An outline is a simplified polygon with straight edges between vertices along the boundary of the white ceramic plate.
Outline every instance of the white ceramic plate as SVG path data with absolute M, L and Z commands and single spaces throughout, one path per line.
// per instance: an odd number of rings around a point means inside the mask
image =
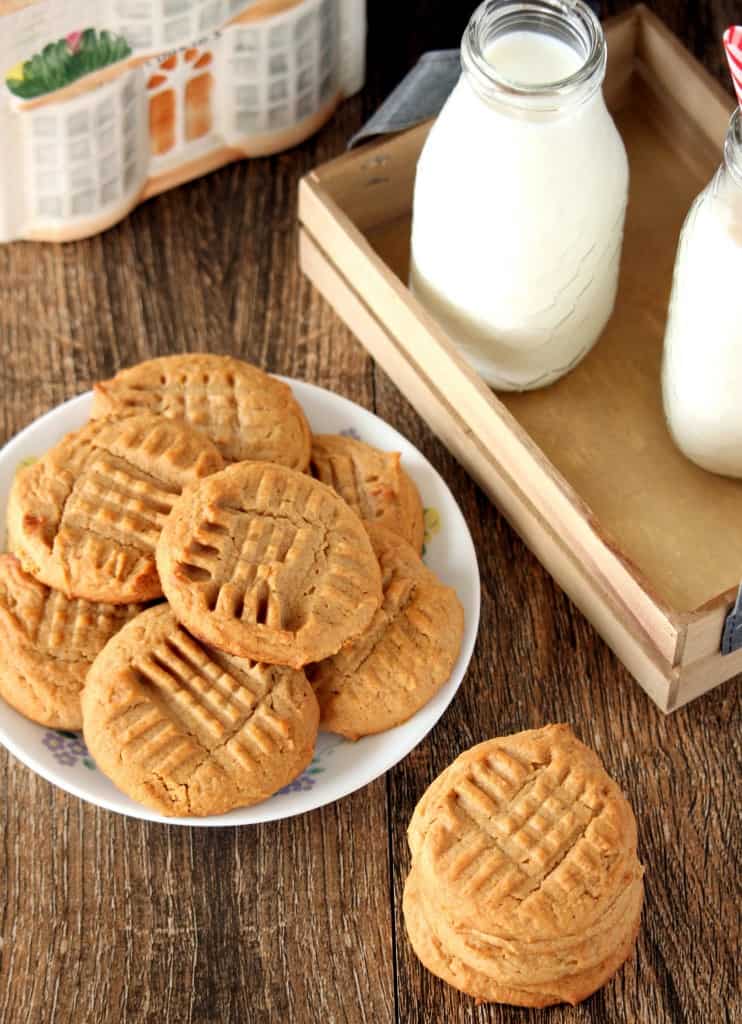
M 195 826 L 220 826 L 249 824 L 284 818 L 314 809 L 343 797 L 368 784 L 408 754 L 437 723 L 462 682 L 474 648 L 480 613 L 480 582 L 474 545 L 462 513 L 444 481 L 422 454 L 391 426 L 356 404 L 322 388 L 304 382 L 288 380 L 316 433 L 347 433 L 381 449 L 401 451 L 404 466 L 420 490 L 426 512 L 425 562 L 444 582 L 456 589 L 465 611 L 465 631 L 460 655 L 449 682 L 408 722 L 388 732 L 353 743 L 321 732 L 311 766 L 291 784 L 264 803 L 218 816 L 185 819 L 165 818 L 125 797 L 95 766 L 80 735 L 51 730 L 29 722 L 0 699 L 0 742 L 29 768 L 73 795 L 110 810 L 142 819 Z M 5 511 L 10 488 L 17 466 L 44 453 L 66 434 L 87 422 L 92 396 L 88 392 L 57 407 L 30 424 L 0 451 L 0 538 L 5 539 Z

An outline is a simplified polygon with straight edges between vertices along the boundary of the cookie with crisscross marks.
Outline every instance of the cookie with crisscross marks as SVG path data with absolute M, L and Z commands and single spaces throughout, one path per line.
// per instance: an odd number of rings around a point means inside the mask
M 157 563 L 163 587 L 176 615 L 193 634 L 225 650 L 258 660 L 300 667 L 333 654 L 367 628 L 381 600 L 381 572 L 364 525 L 342 499 L 329 488 L 303 474 L 268 463 L 238 463 L 194 487 L 175 504 L 157 547 Z
M 374 522 L 389 529 L 410 543 L 419 554 L 422 548 L 424 534 L 423 507 L 417 488 L 402 467 L 400 453 L 382 451 L 353 438 L 339 435 L 313 435 L 310 465 L 310 474 L 334 489 L 364 521 Z
M 415 855 L 426 878 L 441 886 L 442 898 L 455 909 L 457 919 L 482 927 L 503 928 L 511 935 L 546 939 L 578 924 L 584 929 L 600 917 L 615 898 L 614 885 L 623 879 L 626 865 L 636 863 L 636 824 L 631 808 L 617 785 L 606 774 L 596 754 L 578 741 L 568 726 L 552 726 L 485 742 L 460 756 L 428 810 L 426 822 L 417 821 L 410 834 L 417 846 Z
M 68 598 L 60 592 L 52 590 L 25 573 L 15 555 L 3 554 L 0 558 L 0 696 L 29 719 L 53 728 L 75 730 L 82 728 L 80 697 L 86 674 L 92 662 L 108 640 L 128 621 L 143 610 L 141 605 L 113 605 Z
M 352 739 L 389 729 L 407 720 L 429 701 L 448 679 L 458 656 L 464 627 L 463 610 L 454 590 L 444 585 L 424 564 L 413 548 L 400 537 L 381 526 L 369 522 L 367 529 L 382 572 L 383 600 L 368 629 L 356 640 L 346 645 L 334 656 L 308 669 L 308 674 L 319 700 L 323 727 Z
M 171 418 L 183 419 L 191 426 L 200 430 L 217 446 L 226 461 L 258 460 L 279 463 L 301 471 L 306 469 L 309 459 L 311 436 L 306 417 L 288 385 L 246 362 L 226 356 L 196 353 L 155 358 L 123 370 L 110 380 L 95 384 L 92 417 L 150 411 Z
M 629 804 L 596 755 L 577 740 L 568 726 L 551 726 L 485 742 L 462 754 L 429 788 L 416 808 L 407 834 L 414 859 L 404 902 L 409 934 L 420 958 L 436 975 L 479 998 L 539 1006 L 561 1001 L 578 1002 L 604 983 L 629 954 L 637 932 L 643 899 L 643 869 L 636 856 L 637 826 Z
M 223 460 L 215 446 L 203 435 L 181 423 L 148 413 L 123 420 L 109 419 L 95 420 L 76 433 L 70 434 L 35 463 L 21 470 L 15 478 L 8 505 L 8 533 L 11 550 L 19 557 L 24 568 L 43 583 L 70 596 L 112 603 L 130 603 L 150 600 L 162 595 L 154 554 L 161 527 L 181 490 L 223 467 Z
M 319 714 L 316 699 L 303 672 L 280 666 L 271 666 L 229 655 L 200 643 L 179 624 L 168 605 L 162 604 L 141 613 L 108 643 L 90 668 L 82 699 L 85 741 L 99 768 L 126 794 L 166 816 L 199 816 L 217 814 L 262 801 L 292 781 L 311 761 L 317 734 Z
M 499 978 L 505 952 L 515 961 L 512 942 L 506 938 L 492 951 L 487 971 L 481 971 L 449 948 L 439 934 L 439 917 L 435 916 L 428 890 L 422 887 L 414 865 L 405 885 L 403 900 L 403 912 L 407 933 L 415 953 L 425 967 L 443 981 L 481 1002 L 495 1002 L 524 1007 L 540 1008 L 566 1002 L 574 1005 L 587 998 L 608 981 L 632 954 L 639 928 L 640 918 L 638 911 L 619 932 L 615 934 L 609 954 L 588 967 L 582 967 L 579 952 L 568 951 L 552 954 L 545 979 L 534 982 L 531 959 L 524 948 L 519 963 L 521 985 Z M 582 947 L 590 948 L 589 939 Z

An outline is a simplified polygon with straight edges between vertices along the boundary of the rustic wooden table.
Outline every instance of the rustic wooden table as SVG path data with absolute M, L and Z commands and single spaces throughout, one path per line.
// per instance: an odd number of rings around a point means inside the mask
M 369 85 L 317 137 L 294 152 L 225 169 L 146 204 L 104 236 L 64 247 L 20 243 L 0 249 L 0 441 L 8 438 L 33 418 L 122 366 L 155 354 L 203 349 L 244 356 L 262 366 L 327 386 L 374 410 L 408 436 L 437 466 L 460 501 L 476 541 L 482 575 L 482 622 L 476 655 L 458 698 L 433 733 L 402 764 L 361 792 L 304 817 L 254 828 L 209 830 L 168 827 L 120 818 L 67 796 L 0 751 L 0 1022 L 38 1022 L 344 1022 L 540 1021 L 663 1024 L 732 1022 L 742 1015 L 736 968 L 739 953 L 738 820 L 739 717 L 733 681 L 668 718 L 660 714 L 502 519 L 299 273 L 296 256 L 295 193 L 299 176 L 335 154 L 424 49 L 455 45 L 472 2 L 452 13 L 446 0 L 372 1 Z M 499 1006 L 478 1007 L 422 970 L 406 939 L 399 907 L 408 864 L 405 827 L 423 788 L 464 748 L 487 737 L 550 722 L 570 721 L 627 791 L 639 819 L 641 857 L 647 867 L 647 899 L 636 955 L 613 982 L 581 1006 L 532 1013 Z M 717 74 L 722 75 L 720 32 L 738 8 L 737 0 L 689 5 L 666 0 L 653 5 Z

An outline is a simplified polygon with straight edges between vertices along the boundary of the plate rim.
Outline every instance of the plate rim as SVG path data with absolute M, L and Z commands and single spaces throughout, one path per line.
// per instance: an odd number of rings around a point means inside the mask
M 410 755 L 437 726 L 453 702 L 468 672 L 477 642 L 481 617 L 481 578 L 476 550 L 468 524 L 459 503 L 442 475 L 418 447 L 403 434 L 373 411 L 346 397 L 314 383 L 282 375 L 273 375 L 299 391 L 306 389 L 321 398 L 327 396 L 332 403 L 352 417 L 359 410 L 410 447 L 434 475 L 458 513 L 464 529 L 464 539 L 469 548 L 474 571 L 470 596 L 474 613 L 472 626 L 466 626 L 456 667 L 460 664 L 461 678 L 435 719 L 410 746 L 401 748 L 390 747 L 388 757 L 382 758 L 382 765 L 360 783 L 349 778 L 344 785 L 329 784 L 329 793 L 325 798 L 309 807 L 297 807 L 284 813 L 249 821 L 233 821 L 233 815 L 250 812 L 253 808 L 236 808 L 226 814 L 187 818 L 169 818 L 133 801 L 135 810 L 117 806 L 104 796 L 94 796 L 84 787 L 65 777 L 64 783 L 15 740 L 4 725 L 0 722 L 0 743 L 22 764 L 50 784 L 88 804 L 125 817 L 165 825 L 201 828 L 221 827 L 226 828 L 252 827 L 279 821 L 320 810 L 361 790 L 388 773 L 394 766 Z M 92 402 L 93 389 L 69 398 L 41 414 L 23 427 L 0 448 L 0 467 L 13 455 L 14 449 L 22 444 L 28 434 L 39 429 L 50 419 L 55 419 L 66 410 Z M 18 714 L 12 706 L 2 702 L 6 707 Z M 41 730 L 47 727 L 31 722 Z

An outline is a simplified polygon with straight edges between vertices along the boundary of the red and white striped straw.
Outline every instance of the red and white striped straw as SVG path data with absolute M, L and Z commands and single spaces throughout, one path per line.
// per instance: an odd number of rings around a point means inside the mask
M 742 25 L 733 25 L 728 27 L 723 36 L 723 42 L 738 102 L 742 108 Z

